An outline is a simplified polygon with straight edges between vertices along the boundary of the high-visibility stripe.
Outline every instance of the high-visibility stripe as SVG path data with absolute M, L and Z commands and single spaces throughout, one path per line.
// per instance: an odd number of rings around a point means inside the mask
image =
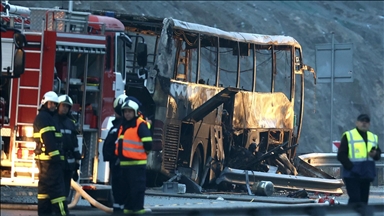
M 36 155 L 35 158 L 35 159 L 40 160 L 51 160 L 51 157 L 49 155 L 41 154 L 40 155 Z
M 40 139 L 40 142 L 43 142 L 42 137 L 42 135 L 43 133 L 52 131 L 55 132 L 55 137 L 61 137 L 61 133 L 57 133 L 55 127 L 53 126 L 48 126 L 46 127 L 45 127 L 41 129 L 40 130 L 40 131 L 33 134 L 33 138 Z
M 59 202 L 58 204 L 60 209 L 60 212 L 62 216 L 65 216 L 66 214 L 63 202 Z
M 48 156 L 54 157 L 52 156 L 60 155 L 60 154 L 59 150 L 57 150 L 47 153 L 50 155 Z
M 132 161 L 120 161 L 120 165 L 123 166 L 139 165 L 143 165 L 147 164 L 147 160 L 136 160 Z
M 75 159 L 74 158 L 72 159 L 67 159 L 67 162 L 70 163 L 75 163 Z
M 40 134 L 42 134 L 46 132 L 52 131 L 56 131 L 55 127 L 53 126 L 48 126 L 46 127 L 45 127 L 41 129 L 40 128 L 40 132 L 39 130 Z
M 59 132 L 55 132 L 55 137 L 62 137 L 62 133 Z
M 49 195 L 47 194 L 37 194 L 37 199 L 48 199 L 49 197 Z
M 126 139 L 124 139 L 123 142 L 127 144 L 138 145 L 136 146 L 141 146 L 144 144 L 142 142 L 138 142 Z
M 348 153 L 349 158 L 352 162 L 371 161 L 373 161 L 373 158 L 369 157 L 368 156 L 368 152 L 371 150 L 367 148 L 376 148 L 377 146 L 377 136 L 374 134 L 368 131 L 367 134 L 367 146 L 364 140 L 356 129 L 352 129 L 354 130 L 347 131 L 345 134 L 348 140 L 349 144 L 349 155 Z
M 132 210 L 124 209 L 123 213 L 126 214 L 130 214 L 134 212 Z
M 51 203 L 54 204 L 65 201 L 66 199 L 66 197 L 64 196 L 60 197 L 59 197 L 51 200 Z
M 137 149 L 125 147 L 123 147 L 123 150 L 126 151 L 137 152 L 142 153 L 146 151 L 143 149 Z
M 59 131 L 63 134 L 72 134 L 72 131 L 68 129 L 62 129 Z
M 142 209 L 140 210 L 132 212 L 135 214 L 145 214 L 145 209 Z
M 35 159 L 38 160 L 51 160 L 51 156 L 47 155 L 46 156 L 43 152 L 43 154 L 37 155 L 35 155 Z M 60 160 L 65 160 L 65 157 L 64 156 L 60 156 Z
M 148 142 L 152 141 L 152 137 L 144 137 L 140 139 L 142 140 L 140 141 L 144 142 Z
M 143 149 L 136 149 L 127 147 L 123 147 L 123 150 L 128 151 L 142 153 L 146 151 Z
M 79 151 L 79 148 L 77 147 L 73 149 L 75 150 L 73 151 Z

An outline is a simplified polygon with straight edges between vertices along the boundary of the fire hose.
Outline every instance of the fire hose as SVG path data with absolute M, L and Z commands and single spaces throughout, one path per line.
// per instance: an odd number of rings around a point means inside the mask
M 68 208 L 70 209 L 76 206 L 81 196 L 85 199 L 91 204 L 97 208 L 107 213 L 113 213 L 113 209 L 106 206 L 105 206 L 94 199 L 84 191 L 80 185 L 72 179 L 71 181 L 71 185 L 72 187 L 76 192 L 72 201 L 69 205 L 68 203 Z M 37 205 L 14 204 L 8 204 L 2 203 L 1 205 L 1 209 L 9 209 L 28 210 L 37 210 Z
M 68 206 L 69 209 L 73 208 L 78 202 L 81 196 L 85 199 L 92 205 L 101 210 L 108 213 L 113 213 L 113 209 L 106 206 L 105 206 L 94 199 L 82 189 L 80 185 L 72 179 L 71 180 L 71 184 L 72 188 L 76 191 L 76 193 L 73 200 L 72 201 Z

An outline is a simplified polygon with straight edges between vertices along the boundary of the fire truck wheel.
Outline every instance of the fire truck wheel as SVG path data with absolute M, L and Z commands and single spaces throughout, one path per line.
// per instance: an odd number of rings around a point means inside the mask
M 191 179 L 197 183 L 198 184 L 200 183 L 200 179 L 202 174 L 203 169 L 202 164 L 202 154 L 200 148 L 198 147 L 195 152 L 194 154 L 191 169 L 192 167 L 192 172 Z

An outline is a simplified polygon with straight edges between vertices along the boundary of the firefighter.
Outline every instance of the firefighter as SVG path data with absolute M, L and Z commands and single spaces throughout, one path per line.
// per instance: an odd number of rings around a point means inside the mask
M 355 204 L 357 203 L 368 204 L 370 185 L 376 175 L 375 161 L 379 160 L 380 158 L 381 151 L 378 145 L 378 136 L 369 131 L 370 121 L 369 115 L 362 114 L 358 116 L 356 123 L 356 128 L 345 132 L 342 137 L 338 151 L 337 158 L 343 166 L 343 178 L 349 198 L 348 204 Z
M 121 106 L 124 102 L 127 97 L 124 93 L 120 95 L 114 101 L 113 106 L 115 113 L 115 118 L 112 122 L 113 126 L 109 131 L 107 136 L 104 142 L 103 149 L 103 155 L 104 161 L 109 161 L 110 174 L 111 178 L 111 184 L 114 201 L 113 206 L 113 212 L 116 213 L 122 212 L 124 208 L 124 200 L 121 188 L 119 187 L 118 182 L 120 174 L 119 163 L 116 163 L 118 157 L 114 154 L 115 148 L 115 143 L 118 137 L 117 133 L 122 121 L 121 112 Z
M 68 211 L 64 187 L 64 182 L 62 169 L 63 169 L 64 158 L 61 152 L 60 146 L 61 138 L 61 134 L 57 129 L 53 117 L 55 111 L 58 103 L 58 97 L 56 93 L 50 90 L 49 92 L 45 93 L 42 100 L 39 108 L 39 112 L 35 119 L 33 124 L 34 130 L 34 137 L 36 142 L 35 157 L 39 171 L 38 194 L 37 196 L 38 200 L 38 216 L 47 215 L 52 215 L 52 213 L 59 215 L 68 215 Z
M 144 116 L 143 112 L 141 112 L 140 108 L 142 105 L 140 101 L 136 98 L 132 96 L 127 96 L 125 100 L 131 100 L 137 103 L 139 107 L 138 112 L 137 110 L 138 117 L 144 120 L 144 118 L 147 123 L 149 129 L 150 127 L 151 129 L 151 124 L 152 124 L 151 120 Z
M 145 213 L 144 206 L 144 199 L 146 183 L 146 171 L 147 155 L 152 147 L 152 138 L 146 121 L 139 117 L 138 114 L 139 104 L 132 100 L 126 100 L 121 107 L 123 118 L 122 124 L 119 128 L 118 135 L 118 139 L 116 143 L 115 153 L 118 157 L 122 174 L 121 179 L 121 183 L 125 184 L 126 191 L 124 189 L 125 197 L 124 214 L 136 215 Z
M 55 123 L 57 124 L 62 135 L 62 151 L 65 157 L 64 164 L 64 171 L 65 193 L 68 198 L 70 190 L 71 181 L 72 177 L 76 182 L 78 180 L 78 176 L 77 171 L 79 168 L 79 160 L 81 159 L 81 155 L 79 149 L 77 135 L 77 130 L 74 119 L 70 113 L 70 111 L 73 105 L 72 99 L 67 95 L 62 95 L 58 97 L 58 106 L 56 114 L 54 116 Z

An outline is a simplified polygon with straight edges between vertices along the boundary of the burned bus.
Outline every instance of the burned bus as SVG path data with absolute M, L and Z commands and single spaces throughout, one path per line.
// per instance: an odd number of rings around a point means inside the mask
M 300 136 L 304 105 L 304 71 L 314 72 L 312 68 L 304 64 L 301 45 L 293 38 L 288 36 L 277 36 L 225 31 L 211 27 L 170 18 L 161 19 L 120 15 L 119 19 L 125 26 L 127 35 L 132 38 L 134 51 L 120 53 L 120 60 L 115 71 L 121 71 L 126 82 L 125 94 L 139 98 L 143 105 L 140 110 L 153 121 L 153 150 L 148 156 L 147 170 L 157 175 L 147 178 L 150 184 L 159 181 L 158 174 L 163 174 L 169 178 L 180 172 L 200 185 L 216 182 L 225 167 L 230 167 L 249 170 L 251 165 L 255 165 L 254 161 L 244 161 L 245 158 L 238 149 L 245 149 L 255 156 L 257 163 L 277 166 L 280 173 L 297 175 L 292 163 Z M 271 160 L 263 156 L 270 151 L 280 147 L 282 157 Z M 146 66 L 140 68 L 137 64 L 140 59 L 141 64 Z M 141 55 L 146 55 L 147 59 L 143 59 Z M 253 146 L 252 152 L 249 147 Z

